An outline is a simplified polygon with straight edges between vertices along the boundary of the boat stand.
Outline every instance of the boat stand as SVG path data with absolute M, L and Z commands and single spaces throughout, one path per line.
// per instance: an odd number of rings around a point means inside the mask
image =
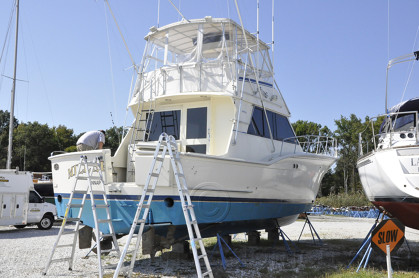
M 291 249 L 287 241 L 289 241 L 293 246 L 296 250 L 297 252 L 299 251 L 298 247 L 294 243 L 286 234 L 279 226 L 278 228 L 278 232 L 282 239 L 284 243 L 285 247 L 287 251 L 290 255 L 294 254 L 294 253 Z
M 227 247 L 238 260 L 243 268 L 244 267 L 246 266 L 244 264 L 232 249 L 222 237 L 217 233 L 217 243 L 214 247 L 212 251 L 214 252 L 217 246 L 219 247 L 220 254 L 222 262 L 223 269 L 225 270 L 226 268 L 226 262 L 224 253 L 222 245 L 223 242 L 226 247 Z
M 371 236 L 372 232 L 378 224 L 381 213 L 377 217 L 375 222 L 368 233 L 357 252 L 349 264 L 348 263 L 347 270 L 355 260 L 360 254 L 364 248 L 365 247 L 367 248 L 366 249 L 363 257 L 358 267 L 356 272 L 358 272 L 362 264 L 364 263 L 364 267 L 363 268 L 365 269 L 368 263 L 371 253 L 372 249 L 371 244 Z M 382 214 L 382 219 L 384 216 L 384 214 Z
M 314 227 L 308 217 L 307 213 L 304 213 L 306 219 L 304 225 L 302 229 L 299 237 L 297 243 L 299 243 L 301 237 L 306 225 L 308 224 L 313 241 L 314 245 L 317 245 L 322 246 L 323 244 L 322 240 L 321 239 L 318 234 L 314 228 Z M 317 237 L 317 242 L 315 237 L 315 236 Z

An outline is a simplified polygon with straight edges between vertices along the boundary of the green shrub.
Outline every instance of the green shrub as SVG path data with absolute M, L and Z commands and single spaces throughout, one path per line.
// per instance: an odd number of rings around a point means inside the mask
M 321 197 L 316 199 L 315 205 L 321 205 L 338 208 L 341 207 L 345 207 L 354 206 L 358 207 L 367 206 L 372 206 L 372 204 L 367 198 L 363 192 L 357 192 L 353 193 L 347 193 L 349 194 L 344 193 L 332 194 L 328 196 Z

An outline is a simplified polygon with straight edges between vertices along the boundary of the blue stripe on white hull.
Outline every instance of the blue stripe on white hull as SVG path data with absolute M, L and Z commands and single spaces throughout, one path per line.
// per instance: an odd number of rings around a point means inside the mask
M 247 223 L 248 227 L 241 227 L 241 230 L 245 229 L 249 231 L 263 228 L 265 222 L 267 228 L 272 226 L 273 219 L 279 219 L 277 224 L 282 225 L 288 224 L 288 219 L 285 224 L 281 224 L 281 218 L 295 216 L 311 209 L 312 203 L 297 203 L 285 202 L 280 200 L 258 199 L 245 199 L 215 200 L 218 198 L 210 198 L 213 200 L 203 200 L 197 201 L 192 199 L 197 220 L 200 225 L 218 223 L 218 226 L 228 226 L 235 222 Z M 152 203 L 149 215 L 147 219 L 147 224 L 182 226 L 186 225 L 180 201 L 178 196 L 155 196 Z M 119 200 L 113 199 L 109 196 L 110 209 L 116 234 L 128 234 L 137 208 L 138 200 L 124 200 L 119 196 Z M 86 203 L 82 216 L 82 220 L 85 225 L 94 226 L 90 200 L 90 196 L 87 196 Z M 61 194 L 62 198 L 61 203 L 56 200 L 57 212 L 59 216 L 64 216 L 68 200 L 68 194 Z M 104 209 L 102 210 L 97 209 L 99 219 L 106 218 L 106 213 Z M 172 207 L 168 207 L 164 200 L 167 198 L 172 198 L 174 202 Z M 109 233 L 107 225 L 101 223 L 100 227 L 103 233 Z M 77 217 L 78 209 L 72 209 L 68 217 Z M 73 203 L 80 203 L 82 199 L 76 196 Z M 97 200 L 96 203 L 100 204 L 102 200 Z M 257 226 L 252 226 L 257 222 Z

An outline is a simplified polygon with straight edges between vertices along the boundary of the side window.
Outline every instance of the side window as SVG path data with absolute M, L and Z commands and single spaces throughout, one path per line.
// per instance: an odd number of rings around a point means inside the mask
M 282 140 L 286 138 L 295 137 L 295 135 L 289 123 L 288 119 L 284 116 L 277 114 L 276 115 L 276 138 L 274 139 L 281 140 Z
M 164 132 L 175 137 L 176 140 L 179 140 L 180 136 L 180 110 L 174 110 L 172 111 L 154 112 L 154 115 L 147 113 L 147 118 L 152 117 L 152 124 L 149 123 L 149 132 L 148 141 L 158 141 L 160 134 Z
M 254 107 L 251 122 L 248 129 L 248 134 L 256 135 L 258 136 L 265 137 L 265 125 L 267 130 L 267 128 L 266 119 L 263 112 L 263 109 L 262 109 L 258 107 Z M 268 138 L 269 136 L 269 131 L 267 131 L 268 133 Z
M 271 129 L 272 135 L 274 140 L 282 140 L 291 137 L 296 137 L 288 121 L 287 117 L 277 114 L 271 111 L 266 111 L 267 117 L 269 121 L 269 125 Z M 268 123 L 266 119 L 265 114 L 262 108 L 258 107 L 254 107 L 251 121 L 247 133 L 261 137 L 270 138 Z M 295 140 L 291 142 L 296 143 Z
M 207 107 L 202 107 L 198 108 L 195 108 L 187 109 L 187 120 L 186 135 L 186 139 L 190 139 L 205 138 L 207 137 Z
M 42 199 L 33 191 L 30 191 L 29 200 L 30 203 L 42 203 Z

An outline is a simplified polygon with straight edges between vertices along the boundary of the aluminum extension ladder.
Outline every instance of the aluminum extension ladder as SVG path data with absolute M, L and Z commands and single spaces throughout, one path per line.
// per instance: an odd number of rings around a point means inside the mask
M 170 157 L 175 178 L 187 227 L 198 277 L 207 277 L 214 278 L 209 261 L 201 236 L 191 200 L 187 187 L 186 181 L 180 161 L 179 154 L 177 150 L 177 144 L 174 137 L 166 134 L 162 133 L 159 138 L 156 148 L 154 152 L 154 157 L 144 187 L 130 231 L 129 235 L 113 277 L 117 278 L 121 270 L 122 265 L 127 254 L 131 240 L 136 237 L 136 242 L 135 249 L 131 251 L 132 255 L 130 264 L 127 272 L 126 267 L 123 272 L 127 277 L 131 277 L 146 221 L 156 186 L 167 151 Z M 201 267 L 200 259 L 203 259 L 206 270 L 203 274 Z M 134 234 L 138 223 L 140 223 L 140 227 L 136 236 Z M 196 244 L 198 241 L 201 253 L 199 256 Z M 144 211 L 141 217 L 141 212 L 144 208 Z
M 95 233 L 97 244 L 97 253 L 98 259 L 99 277 L 103 278 L 103 268 L 101 258 L 101 254 L 116 251 L 120 257 L 120 252 L 112 222 L 102 174 L 102 162 L 101 157 L 97 157 L 93 162 L 88 162 L 86 156 L 81 156 L 81 157 L 73 189 L 70 195 L 63 221 L 47 265 L 43 274 L 46 275 L 51 263 L 69 261 L 69 270 L 72 270 L 77 239 L 77 234 L 79 230 L 80 222 L 87 195 L 90 195 L 91 205 L 95 225 L 93 229 Z M 53 259 L 56 248 L 71 247 L 71 253 L 70 257 Z M 101 250 L 100 238 L 112 237 L 114 247 L 113 249 Z M 65 244 L 59 245 L 61 235 L 72 234 L 73 238 L 72 244 Z M 108 228 L 111 234 L 103 234 L 99 229 L 99 225 L 100 223 L 108 224 Z M 69 218 L 69 212 L 71 208 L 79 208 L 78 216 L 75 218 Z M 78 182 L 81 180 L 87 180 L 88 182 L 87 187 L 77 190 Z M 94 197 L 94 195 L 103 195 L 103 204 L 96 204 Z M 98 219 L 98 209 L 102 210 L 106 210 L 106 219 Z M 65 229 L 67 222 L 75 222 L 75 228 L 71 230 L 67 230 Z M 83 194 L 81 203 L 74 203 L 74 197 L 77 194 Z M 102 190 L 93 190 L 92 183 L 101 184 Z

